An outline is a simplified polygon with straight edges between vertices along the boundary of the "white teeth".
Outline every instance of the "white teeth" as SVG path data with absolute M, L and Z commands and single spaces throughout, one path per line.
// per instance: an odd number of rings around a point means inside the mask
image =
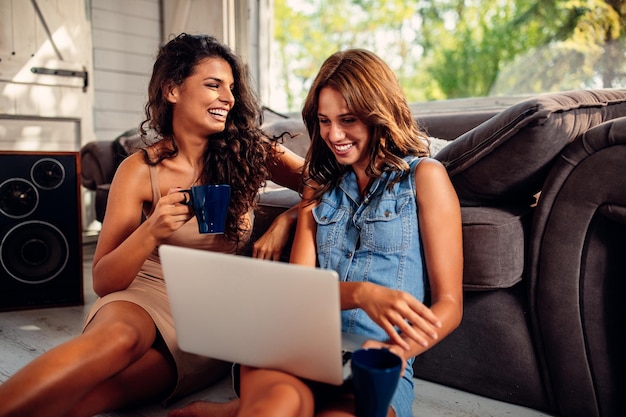
M 335 149 L 340 152 L 344 152 L 350 149 L 353 145 L 351 144 L 345 144 L 341 145 L 335 145 Z
M 225 117 L 227 115 L 228 111 L 223 109 L 212 109 L 208 111 L 210 112 L 208 113 L 219 116 L 223 116 Z

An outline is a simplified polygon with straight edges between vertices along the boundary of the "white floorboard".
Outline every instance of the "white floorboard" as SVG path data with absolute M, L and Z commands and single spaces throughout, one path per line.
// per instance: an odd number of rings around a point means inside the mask
M 95 299 L 91 283 L 91 264 L 94 244 L 86 244 L 84 253 L 85 305 L 72 307 L 50 308 L 4 312 L 0 313 L 0 382 L 3 382 L 21 367 L 43 352 L 67 340 L 80 332 L 84 316 Z M 550 415 L 538 411 L 485 398 L 425 381 L 415 380 L 416 399 L 413 406 L 413 416 L 442 417 L 541 417 Z M 226 378 L 215 385 L 186 398 L 168 408 L 156 404 L 131 410 L 101 414 L 100 417 L 164 417 L 170 409 L 181 406 L 189 402 L 200 399 L 207 399 L 213 401 L 226 401 L 234 396 L 230 383 L 230 378 Z

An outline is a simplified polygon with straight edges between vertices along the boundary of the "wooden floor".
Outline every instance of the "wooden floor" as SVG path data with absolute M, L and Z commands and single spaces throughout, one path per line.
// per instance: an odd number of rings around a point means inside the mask
M 0 383 L 4 381 L 20 368 L 37 356 L 49 349 L 67 340 L 80 332 L 84 316 L 96 298 L 91 285 L 91 264 L 95 243 L 86 243 L 84 247 L 84 259 L 85 305 L 72 307 L 38 309 L 6 312 L 0 313 Z M 444 417 L 538 417 L 549 415 L 537 411 L 488 399 L 420 380 L 415 380 L 416 399 L 413 406 L 413 416 Z M 181 406 L 193 400 L 204 399 L 222 402 L 232 398 L 234 394 L 230 386 L 230 378 L 226 378 L 214 386 L 186 398 L 168 408 L 156 404 L 137 409 L 101 414 L 100 417 L 161 417 L 167 415 L 168 410 Z

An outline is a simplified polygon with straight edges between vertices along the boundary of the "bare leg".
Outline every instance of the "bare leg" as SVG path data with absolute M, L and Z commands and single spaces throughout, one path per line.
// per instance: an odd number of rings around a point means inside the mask
M 223 403 L 217 403 L 205 401 L 196 401 L 182 408 L 171 411 L 167 417 L 203 417 L 266 416 L 280 417 L 287 416 L 313 416 L 314 410 L 314 400 L 313 395 L 309 388 L 297 378 L 282 372 L 241 367 L 241 384 L 242 399 Z M 314 414 L 317 417 L 354 417 L 354 396 L 347 395 L 329 404 L 322 410 Z M 395 412 L 390 408 L 386 417 L 395 417 Z
M 239 399 L 235 399 L 225 403 L 218 403 L 206 401 L 195 401 L 181 408 L 173 410 L 168 414 L 168 417 L 206 417 L 210 416 L 219 417 L 235 417 L 239 406 Z
M 258 369 L 241 366 L 241 395 L 238 416 L 247 416 L 296 417 L 309 417 L 314 415 L 314 398 L 310 388 L 297 377 L 282 372 L 264 369 Z
M 144 356 L 155 340 L 156 330 L 153 321 L 145 311 L 136 305 L 128 302 L 114 302 L 103 307 L 94 318 L 84 333 L 69 341 L 43 354 L 31 362 L 0 386 L 0 416 L 63 416 L 84 398 L 93 389 Z
M 165 356 L 157 350 L 153 348 L 147 351 L 140 359 L 119 373 L 108 379 L 89 392 L 65 417 L 73 417 L 92 416 L 99 413 L 125 407 L 162 399 L 174 386 L 176 379 L 175 365 L 169 356 Z

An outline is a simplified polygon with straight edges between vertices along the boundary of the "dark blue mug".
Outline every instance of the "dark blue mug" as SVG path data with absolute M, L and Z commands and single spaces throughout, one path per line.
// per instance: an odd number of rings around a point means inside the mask
M 189 189 L 179 191 L 186 194 L 186 198 L 182 203 L 192 207 L 198 222 L 198 229 L 200 234 L 215 234 L 224 233 L 225 223 L 227 213 L 230 199 L 230 186 L 225 184 L 218 184 L 216 185 L 202 185 L 194 186 Z
M 351 360 L 351 364 L 355 401 L 355 417 L 386 417 L 401 374 L 402 362 L 401 358 L 387 349 L 360 349 L 353 352 Z

